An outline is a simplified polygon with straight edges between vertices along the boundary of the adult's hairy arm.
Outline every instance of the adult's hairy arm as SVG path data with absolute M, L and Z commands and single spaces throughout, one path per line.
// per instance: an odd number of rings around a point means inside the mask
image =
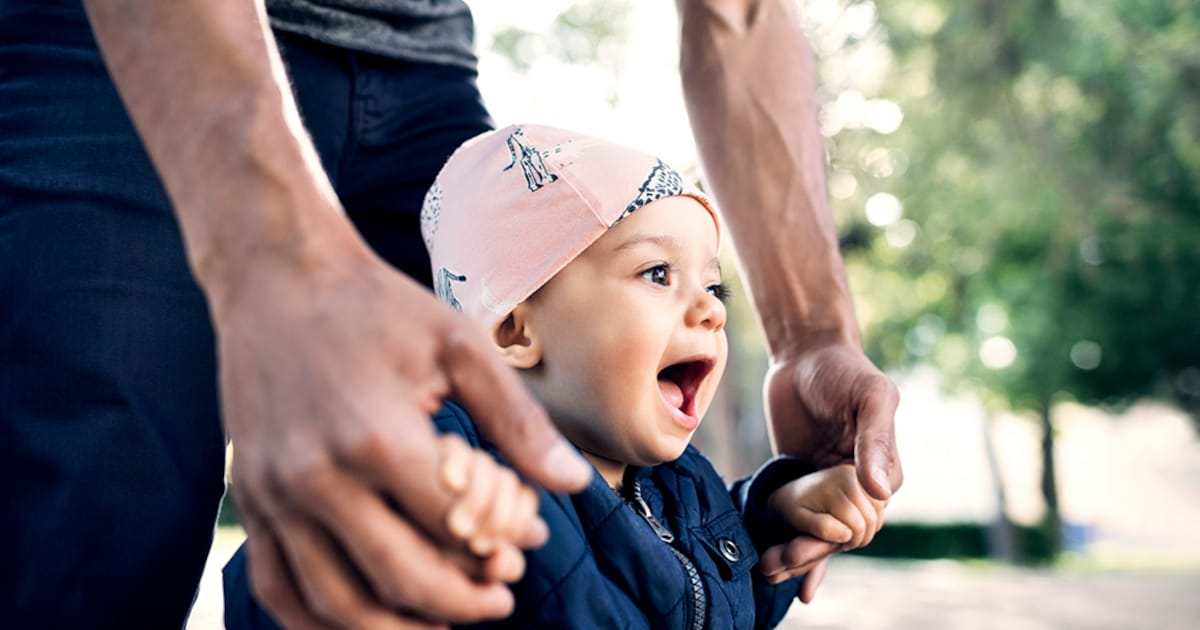
M 798 0 L 676 0 L 681 20 L 681 73 L 689 115 L 707 179 L 720 206 L 739 257 L 740 268 L 768 341 L 771 365 L 764 388 L 772 439 L 777 451 L 800 457 L 821 468 L 853 460 L 861 483 L 874 498 L 887 500 L 903 481 L 894 435 L 894 415 L 898 400 L 897 388 L 865 357 L 827 197 L 824 142 L 819 132 L 815 61 L 802 28 Z M 829 551 L 829 546 L 809 545 L 803 540 L 765 553 L 763 570 L 811 566 L 813 558 Z
M 566 491 L 584 486 L 589 470 L 552 428 L 544 413 L 491 349 L 484 333 L 373 255 L 347 221 L 300 119 L 260 0 L 84 0 L 87 12 L 109 71 L 167 191 L 181 226 L 191 268 L 207 297 L 217 335 L 223 420 L 235 447 L 234 487 L 249 536 L 248 551 L 257 594 L 285 626 L 425 627 L 425 622 L 465 621 L 502 616 L 511 608 L 511 595 L 500 582 L 471 580 L 480 573 L 510 579 L 521 570 L 519 548 L 541 541 L 512 540 L 509 569 L 482 569 L 471 564 L 444 526 L 451 491 L 438 481 L 436 443 L 429 417 L 449 394 L 461 399 L 520 470 L 548 488 Z

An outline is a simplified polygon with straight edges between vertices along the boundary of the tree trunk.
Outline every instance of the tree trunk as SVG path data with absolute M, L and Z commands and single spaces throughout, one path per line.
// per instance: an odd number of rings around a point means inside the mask
M 1042 443 L 1042 491 L 1046 506 L 1046 511 L 1043 523 L 1043 530 L 1046 537 L 1047 552 L 1051 559 L 1061 551 L 1062 523 L 1057 490 L 1054 449 L 1054 429 L 1051 416 L 1051 404 L 1049 400 L 1044 400 L 1041 407 L 1041 424 L 1043 432 Z
M 983 419 L 983 436 L 986 457 L 993 482 L 993 488 L 997 501 L 997 513 L 988 528 L 987 537 L 988 554 L 990 558 L 1011 562 L 1017 561 L 1020 552 L 1012 523 L 1008 517 L 1006 491 L 992 436 L 992 415 L 986 412 Z

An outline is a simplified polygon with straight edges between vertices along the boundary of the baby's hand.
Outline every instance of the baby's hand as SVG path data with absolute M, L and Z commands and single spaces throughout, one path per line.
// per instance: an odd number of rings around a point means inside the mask
M 536 548 L 545 543 L 548 537 L 548 528 L 538 515 L 538 499 L 534 489 L 520 480 L 512 470 L 500 464 L 488 453 L 471 447 L 457 435 L 447 434 L 439 437 L 441 482 L 456 496 L 446 513 L 446 524 L 450 532 L 464 542 L 471 553 L 485 560 L 484 578 L 511 582 L 519 578 L 524 569 L 524 560 L 520 550 Z
M 843 551 L 858 548 L 867 545 L 883 525 L 883 512 L 888 502 L 872 498 L 859 483 L 853 464 L 843 464 L 806 475 L 781 487 L 772 494 L 769 500 L 769 509 L 798 530 L 828 542 L 840 544 Z

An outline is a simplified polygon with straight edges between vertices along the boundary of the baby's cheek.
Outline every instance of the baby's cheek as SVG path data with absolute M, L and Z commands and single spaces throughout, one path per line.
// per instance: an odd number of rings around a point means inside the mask
M 719 379 L 709 384 L 703 385 L 697 393 L 696 402 L 696 407 L 697 417 L 703 419 L 707 413 L 715 396 Z

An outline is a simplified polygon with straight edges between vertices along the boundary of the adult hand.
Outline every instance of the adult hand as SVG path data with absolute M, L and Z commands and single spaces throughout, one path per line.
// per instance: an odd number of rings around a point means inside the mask
M 860 483 L 874 499 L 888 500 L 903 482 L 903 474 L 895 441 L 894 416 L 900 398 L 895 385 L 873 365 L 857 345 L 839 342 L 816 347 L 787 359 L 772 362 L 764 386 L 767 409 L 776 451 L 805 458 L 815 468 L 828 468 L 842 463 L 854 462 Z M 801 535 L 789 542 L 771 547 L 762 554 L 760 569 L 773 584 L 807 574 L 799 596 L 804 603 L 811 602 L 826 572 L 829 557 L 840 550 L 840 545 Z
M 806 535 L 799 535 L 788 542 L 771 547 L 764 551 L 760 559 L 759 569 L 770 583 L 778 584 L 789 579 L 804 576 L 804 582 L 797 597 L 804 603 L 810 603 L 825 575 L 829 557 L 839 551 L 840 545 Z
M 903 475 L 895 440 L 894 417 L 899 400 L 898 389 L 865 355 L 856 345 L 838 342 L 812 348 L 772 364 L 764 386 L 767 409 L 776 449 L 780 452 L 801 457 L 817 468 L 822 469 L 849 462 L 855 464 L 860 482 L 873 498 L 886 501 L 902 485 Z
M 320 265 L 279 264 L 275 260 L 249 266 L 234 290 L 211 299 L 219 346 L 221 394 L 225 424 L 234 444 L 233 488 L 249 536 L 248 550 L 254 593 L 286 627 L 404 628 L 501 617 L 511 612 L 512 596 L 502 582 L 471 580 L 481 570 L 463 561 L 465 543 L 446 530 L 447 512 L 455 491 L 440 478 L 437 443 L 430 417 L 448 395 L 459 398 L 518 471 L 552 491 L 572 492 L 586 486 L 591 470 L 553 428 L 544 412 L 495 352 L 482 330 L 367 252 L 364 247 L 322 248 Z M 513 546 L 539 545 L 545 527 L 514 535 Z

